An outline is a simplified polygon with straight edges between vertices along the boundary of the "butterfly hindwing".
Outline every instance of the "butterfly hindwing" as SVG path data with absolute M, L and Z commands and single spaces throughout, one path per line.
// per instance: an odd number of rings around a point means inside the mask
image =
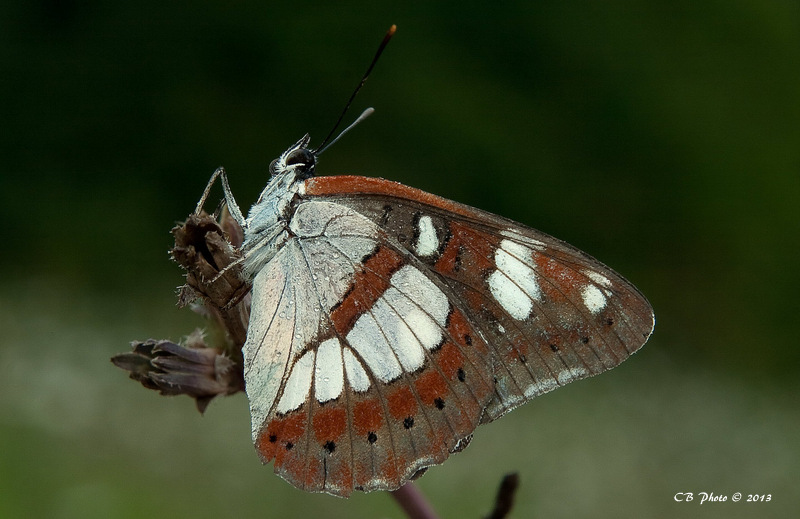
M 376 224 L 345 205 L 319 200 L 299 203 L 290 224 L 292 235 L 275 257 L 254 277 L 253 300 L 260 303 L 251 316 L 251 331 L 244 349 L 249 368 L 245 373 L 253 420 L 253 432 L 257 450 L 266 462 L 274 459 L 276 472 L 299 488 L 348 496 L 354 490 L 395 489 L 422 468 L 443 462 L 452 452 L 460 448 L 478 424 L 494 394 L 491 353 L 480 332 L 473 327 L 447 285 L 431 280 L 424 265 L 414 260 Z M 280 345 L 291 345 L 282 351 Z
M 572 381 L 594 375 L 613 368 L 641 347 L 650 335 L 654 324 L 652 309 L 642 294 L 631 284 L 612 270 L 574 247 L 540 232 L 507 219 L 386 180 L 362 177 L 314 177 L 306 182 L 305 194 L 345 205 L 372 221 L 421 265 L 429 278 L 446 287 L 454 302 L 462 306 L 465 319 L 492 349 L 495 394 L 482 419 L 484 423 L 493 420 L 527 400 Z

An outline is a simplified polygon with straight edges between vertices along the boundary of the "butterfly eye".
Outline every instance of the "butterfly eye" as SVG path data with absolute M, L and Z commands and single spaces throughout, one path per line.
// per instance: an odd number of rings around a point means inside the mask
M 287 156 L 286 161 L 287 166 L 295 165 L 299 165 L 307 167 L 312 167 L 315 163 L 316 159 L 314 154 L 310 151 L 306 149 L 302 148 L 293 151 Z

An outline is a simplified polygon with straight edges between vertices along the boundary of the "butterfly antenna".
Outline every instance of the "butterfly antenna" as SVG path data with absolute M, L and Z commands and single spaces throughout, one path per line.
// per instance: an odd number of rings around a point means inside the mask
M 320 155 L 334 144 L 344 135 L 374 112 L 374 108 L 370 107 L 370 108 L 365 109 L 359 117 L 345 129 L 339 133 L 339 135 L 326 145 L 320 149 L 314 152 L 318 157 Z
M 358 85 L 353 92 L 333 128 L 325 139 L 315 152 L 317 156 L 356 124 L 360 122 L 372 113 L 373 109 L 367 109 L 354 123 L 349 126 L 332 142 L 328 143 L 343 119 L 357 94 L 365 83 L 382 53 L 396 31 L 396 25 L 393 24 L 389 29 L 383 39 L 373 59 Z

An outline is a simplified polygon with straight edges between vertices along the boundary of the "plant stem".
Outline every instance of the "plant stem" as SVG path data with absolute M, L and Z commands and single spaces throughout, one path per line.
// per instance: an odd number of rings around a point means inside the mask
M 410 481 L 398 489 L 390 493 L 395 499 L 410 519 L 438 519 L 437 515 L 425 497 L 413 481 Z

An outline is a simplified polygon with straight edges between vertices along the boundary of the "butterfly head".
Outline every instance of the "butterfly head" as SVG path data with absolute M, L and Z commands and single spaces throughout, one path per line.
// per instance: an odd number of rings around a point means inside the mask
M 317 154 L 315 150 L 308 149 L 308 145 L 310 141 L 310 137 L 307 133 L 303 138 L 284 152 L 270 164 L 270 172 L 272 176 L 290 174 L 299 179 L 305 179 L 314 176 L 314 171 L 317 160 Z

